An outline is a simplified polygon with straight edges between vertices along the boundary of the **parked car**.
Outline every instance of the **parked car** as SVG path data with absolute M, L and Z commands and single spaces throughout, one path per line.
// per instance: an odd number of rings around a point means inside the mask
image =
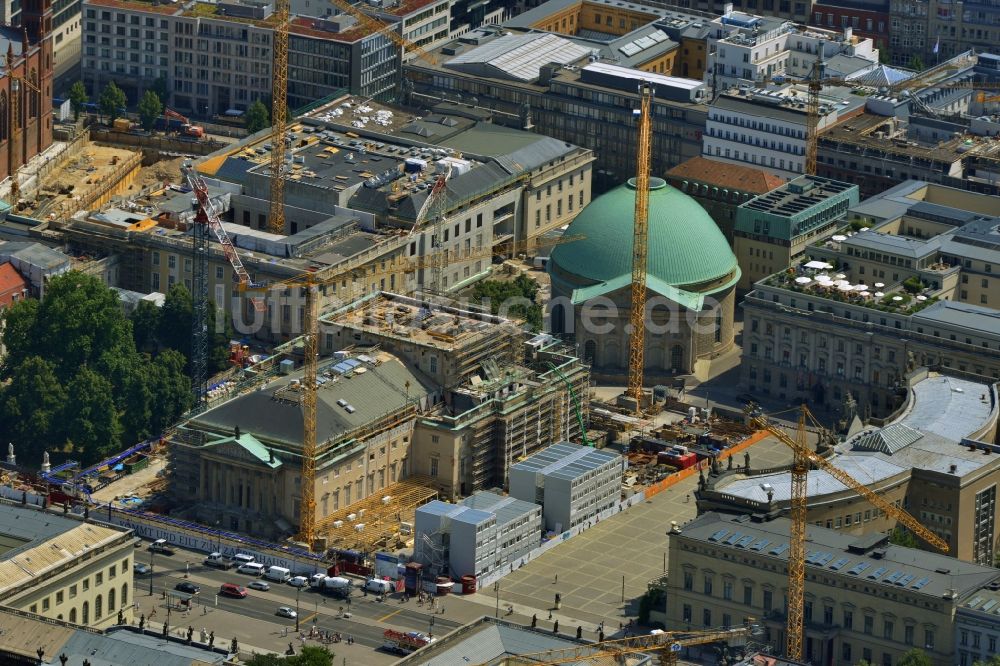
M 263 591 L 269 591 L 270 588 L 269 583 L 261 580 L 254 580 L 248 583 L 248 587 L 252 589 Z
M 246 588 L 242 587 L 242 586 L 230 583 L 223 583 L 220 588 L 219 595 L 228 596 L 239 598 L 246 598 L 248 594 Z
M 136 562 L 133 566 L 133 570 L 134 574 L 146 575 L 151 573 L 151 569 L 149 565 L 142 563 Z
M 151 551 L 170 556 L 176 552 L 170 546 L 165 539 L 158 539 L 150 544 L 149 549 Z
M 308 586 L 310 580 L 305 576 L 300 576 L 295 576 L 288 580 L 288 583 L 290 586 L 300 588 Z
M 183 581 L 175 585 L 175 590 L 194 595 L 200 593 L 200 587 L 193 583 L 187 581 Z
M 293 619 L 297 617 L 297 614 L 295 610 L 291 608 L 286 606 L 282 606 L 277 609 L 276 614 L 280 617 L 288 618 Z
M 237 572 L 258 577 L 262 576 L 265 571 L 264 565 L 257 563 L 249 563 L 241 565 L 237 568 Z

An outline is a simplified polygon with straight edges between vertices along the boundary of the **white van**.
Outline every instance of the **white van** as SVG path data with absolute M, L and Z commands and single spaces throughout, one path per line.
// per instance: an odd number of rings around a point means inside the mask
M 238 567 L 237 571 L 242 574 L 247 574 L 255 577 L 259 577 L 264 574 L 265 568 L 263 564 L 253 562 L 246 563 Z
M 249 563 L 254 562 L 254 556 L 248 554 L 242 553 L 236 553 L 232 558 L 233 561 L 237 563 L 237 565 L 241 565 Z
M 281 583 L 287 582 L 291 578 L 290 569 L 278 566 L 270 566 L 265 575 L 267 579 Z
M 394 587 L 391 581 L 376 579 L 368 579 L 365 584 L 365 589 L 376 594 L 387 594 L 393 591 Z

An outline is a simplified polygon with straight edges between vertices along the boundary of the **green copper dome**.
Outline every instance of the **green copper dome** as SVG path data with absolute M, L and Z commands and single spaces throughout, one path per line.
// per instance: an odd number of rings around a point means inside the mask
M 700 284 L 719 280 L 736 271 L 735 276 L 726 281 L 725 286 L 739 278 L 737 260 L 724 236 L 708 213 L 693 199 L 659 178 L 651 178 L 649 197 L 648 273 L 649 287 L 655 288 L 657 282 L 674 287 L 695 287 Z M 582 283 L 618 283 L 625 275 L 631 283 L 632 243 L 635 197 L 635 187 L 633 178 L 628 184 L 620 186 L 596 198 L 581 211 L 566 231 L 566 235 L 582 235 L 586 238 L 555 247 L 551 253 L 551 271 L 579 277 Z M 709 293 L 724 285 L 716 284 L 705 291 Z

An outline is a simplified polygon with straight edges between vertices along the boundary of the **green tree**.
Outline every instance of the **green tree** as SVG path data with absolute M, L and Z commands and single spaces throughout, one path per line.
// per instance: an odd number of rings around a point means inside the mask
M 71 87 L 69 93 L 69 97 L 74 115 L 74 120 L 78 120 L 81 113 L 89 99 L 84 83 L 81 81 L 76 81 Z
M 163 106 L 157 93 L 152 90 L 146 90 L 138 104 L 138 111 L 141 123 L 143 128 L 148 131 L 152 129 L 157 119 L 163 111 Z
M 980 660 L 973 662 L 973 666 L 1000 666 L 1000 655 L 993 655 L 987 660 Z
M 116 292 L 106 287 L 95 277 L 74 271 L 50 280 L 45 297 L 37 309 L 37 313 L 26 336 L 19 338 L 4 334 L 8 348 L 13 354 L 22 356 L 37 355 L 49 360 L 54 366 L 61 382 L 67 384 L 80 368 L 87 366 L 99 373 L 108 372 L 122 360 L 135 356 L 135 350 L 130 324 L 125 316 Z M 119 381 L 115 386 L 116 393 L 125 387 Z M 27 322 L 19 322 L 19 326 L 23 328 Z
M 74 456 L 78 456 L 83 464 L 95 462 L 121 448 L 122 440 L 122 428 L 113 397 L 111 382 L 87 367 L 82 367 L 67 387 L 67 395 L 73 399 L 64 401 L 64 408 L 60 416 L 61 425 L 64 430 L 67 446 Z
M 139 303 L 129 318 L 132 325 L 133 340 L 138 351 L 143 352 L 153 352 L 156 347 L 156 337 L 160 319 L 160 307 L 149 301 L 139 301 Z
M 256 100 L 250 105 L 245 114 L 245 123 L 248 132 L 252 134 L 257 132 L 270 126 L 270 115 L 266 106 L 260 100 Z
M 246 663 L 250 666 L 332 666 L 335 655 L 326 648 L 318 646 L 303 646 L 300 653 L 296 655 L 280 656 L 273 654 L 255 655 Z
M 168 82 L 166 78 L 161 76 L 155 79 L 149 88 L 156 94 L 158 98 L 164 105 L 168 103 L 170 95 L 170 91 Z
M 933 663 L 930 657 L 921 649 L 917 648 L 913 648 L 903 654 L 898 663 L 898 666 L 933 666 Z
M 0 314 L 4 322 L 4 326 L 0 328 L 3 332 L 3 338 L 7 348 L 7 352 L 0 360 L 0 379 L 10 378 L 12 372 L 32 353 L 28 344 L 37 315 L 40 304 L 37 299 L 22 299 Z
M 909 531 L 904 528 L 896 526 L 891 532 L 889 538 L 890 543 L 906 547 L 914 548 L 918 548 L 918 543 L 914 535 Z
M 190 292 L 181 284 L 175 284 L 168 292 L 161 310 L 157 332 L 157 341 L 164 347 L 178 351 L 190 362 L 191 354 L 193 310 L 193 302 Z
M 136 351 L 132 324 L 125 316 L 116 293 L 91 276 L 71 272 L 50 280 L 43 301 L 21 301 L 6 311 L 3 340 L 9 351 L 0 368 L 0 431 L 24 453 L 25 464 L 38 465 L 43 450 L 64 451 L 83 461 L 94 461 L 120 446 L 160 434 L 191 406 L 190 383 L 185 374 L 185 358 L 177 352 L 163 352 L 152 360 Z M 151 348 L 156 350 L 154 317 L 159 314 L 142 308 L 143 338 Z M 185 333 L 190 338 L 190 312 Z
M 534 331 L 540 330 L 542 323 L 542 307 L 535 302 L 538 290 L 538 283 L 522 273 L 514 281 L 486 280 L 476 283 L 473 292 L 473 298 L 484 304 L 488 302 L 492 313 L 505 315 L 512 318 L 524 320 L 528 327 Z
M 66 392 L 57 378 L 53 364 L 37 355 L 25 359 L 11 372 L 9 385 L 0 390 L 0 428 L 4 433 L 4 439 L 15 445 L 21 464 L 31 466 L 40 465 L 43 452 L 62 442 L 59 437 L 51 439 L 49 435 L 58 429 L 61 411 L 66 403 Z
M 157 436 L 163 432 L 193 405 L 193 398 L 190 379 L 185 372 L 186 360 L 179 352 L 167 349 L 157 356 L 150 369 L 150 379 L 149 386 L 152 406 L 149 423 L 149 436 Z
M 99 106 L 103 114 L 108 117 L 111 122 L 121 115 L 121 109 L 127 106 L 128 102 L 125 94 L 112 80 L 102 91 L 99 98 Z
M 919 55 L 914 55 L 909 62 L 909 68 L 914 70 L 918 72 L 924 70 L 925 66 L 922 60 Z
M 160 313 L 157 331 L 157 339 L 160 346 L 178 351 L 190 362 L 192 350 L 193 300 L 189 291 L 182 284 L 175 284 L 167 294 Z M 216 309 L 210 301 L 208 310 L 207 325 L 210 332 L 208 370 L 215 372 L 222 370 L 227 366 L 228 352 L 228 326 L 220 333 L 216 333 Z

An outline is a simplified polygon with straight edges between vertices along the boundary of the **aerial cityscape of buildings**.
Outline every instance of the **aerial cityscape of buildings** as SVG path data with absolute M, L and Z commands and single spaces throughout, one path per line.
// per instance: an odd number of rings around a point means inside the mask
M 230 664 L 682 664 L 768 666 L 999 666 L 1000 656 L 1000 7 L 988 0 L 702 0 L 364 0 L 32 0 L 0 3 L 0 600 L 0 664 Z

